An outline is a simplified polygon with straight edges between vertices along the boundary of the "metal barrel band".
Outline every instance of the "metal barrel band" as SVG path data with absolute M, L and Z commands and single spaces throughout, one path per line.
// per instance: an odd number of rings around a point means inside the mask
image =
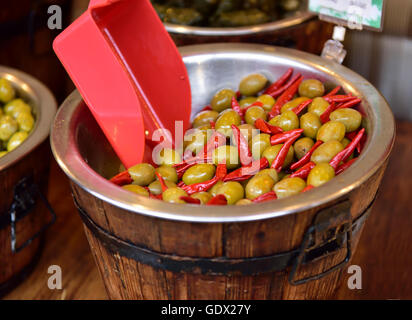
M 7 213 L 0 215 L 0 230 L 10 226 L 11 228 L 11 249 L 13 253 L 17 253 L 29 245 L 33 240 L 37 238 L 56 221 L 56 215 L 50 204 L 42 193 L 38 185 L 34 182 L 32 177 L 25 177 L 18 182 L 14 188 L 13 201 Z M 37 198 L 41 200 L 48 210 L 51 216 L 51 220 L 46 224 L 41 227 L 39 231 L 38 231 L 21 245 L 17 247 L 17 233 L 16 224 L 26 216 L 32 212 L 33 212 L 37 204 Z
M 121 239 L 103 229 L 95 223 L 78 203 L 73 195 L 74 202 L 85 225 L 88 229 L 100 242 L 109 252 L 129 258 L 159 270 L 165 270 L 173 272 L 209 275 L 242 275 L 247 276 L 284 270 L 293 265 L 300 253 L 300 248 L 291 251 L 268 256 L 249 258 L 227 258 L 225 257 L 213 258 L 184 257 L 171 254 L 166 254 L 158 252 L 142 247 Z M 311 256 L 311 251 L 305 254 L 301 262 L 305 264 L 311 261 L 308 257 L 315 259 L 340 249 L 346 235 L 346 231 L 337 235 L 335 241 L 329 241 L 315 248 Z M 369 212 L 367 208 L 352 224 L 352 232 L 356 234 L 363 224 Z

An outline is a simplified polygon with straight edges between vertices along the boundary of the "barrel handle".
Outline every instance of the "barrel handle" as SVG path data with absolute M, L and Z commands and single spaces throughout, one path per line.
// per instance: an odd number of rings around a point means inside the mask
M 8 212 L 8 214 L 0 215 L 0 217 L 4 217 L 0 222 L 0 230 L 10 225 L 11 229 L 11 250 L 14 255 L 26 247 L 48 229 L 56 221 L 56 215 L 50 204 L 42 193 L 38 185 L 34 182 L 32 177 L 26 177 L 18 182 L 14 189 L 13 201 Z M 21 245 L 17 247 L 17 231 L 16 227 L 17 223 L 27 215 L 33 212 L 37 202 L 36 199 L 38 197 L 42 201 L 50 213 L 51 219 L 48 223 L 44 225 L 32 236 Z
M 336 270 L 340 269 L 350 260 L 352 253 L 351 243 L 352 237 L 352 220 L 350 210 L 351 207 L 349 199 L 322 210 L 316 215 L 315 222 L 308 229 L 305 234 L 297 256 L 293 262 L 290 274 L 288 279 L 290 284 L 295 286 L 303 284 L 311 281 L 320 279 Z M 299 267 L 304 259 L 307 252 L 311 249 L 310 246 L 311 241 L 316 233 L 326 233 L 334 230 L 335 235 L 329 241 L 336 239 L 336 234 L 338 229 L 342 230 L 346 233 L 346 237 L 344 237 L 342 248 L 346 248 L 346 255 L 344 259 L 328 269 L 320 273 L 297 280 L 295 280 L 295 276 Z

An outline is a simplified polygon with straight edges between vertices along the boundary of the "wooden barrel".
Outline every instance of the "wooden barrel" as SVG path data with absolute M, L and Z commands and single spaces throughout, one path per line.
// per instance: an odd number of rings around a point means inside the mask
M 362 98 L 368 136 L 363 153 L 352 167 L 325 185 L 292 197 L 246 206 L 218 206 L 214 207 L 171 204 L 130 194 L 104 179 L 114 175 L 120 163 L 79 94 L 75 92 L 67 98 L 57 114 L 51 137 L 53 153 L 70 179 L 75 203 L 83 220 L 89 243 L 109 296 L 113 299 L 320 299 L 331 298 L 342 281 L 342 276 L 356 249 L 359 238 L 374 201 L 394 140 L 394 120 L 386 101 L 366 80 L 344 67 L 315 56 L 289 49 L 238 44 L 229 49 L 224 45 L 184 46 L 181 50 L 191 82 L 192 90 L 198 94 L 193 100 L 193 112 L 200 110 L 216 89 L 256 71 L 281 74 L 290 64 L 305 76 L 314 76 L 329 85 L 338 85 Z
M 316 15 L 308 12 L 300 12 L 291 17 L 262 25 L 234 28 L 216 28 L 194 27 L 175 25 L 166 23 L 166 28 L 177 45 L 182 46 L 197 44 L 212 43 L 236 43 L 240 42 L 249 43 L 257 43 L 280 46 L 297 49 L 316 54 L 320 54 L 322 50 L 324 43 L 331 38 L 333 30 L 333 25 L 329 23 L 318 20 Z
M 41 247 L 41 234 L 54 220 L 55 216 L 49 212 L 50 208 L 44 195 L 47 191 L 48 176 L 50 159 L 50 147 L 47 139 L 50 126 L 56 111 L 57 105 L 51 93 L 43 84 L 26 74 L 16 70 L 0 66 L 0 77 L 8 77 L 22 97 L 32 105 L 36 120 L 35 128 L 24 143 L 13 151 L 0 158 L 0 188 L 2 196 L 0 198 L 0 296 L 6 293 L 20 282 L 29 274 L 37 260 Z

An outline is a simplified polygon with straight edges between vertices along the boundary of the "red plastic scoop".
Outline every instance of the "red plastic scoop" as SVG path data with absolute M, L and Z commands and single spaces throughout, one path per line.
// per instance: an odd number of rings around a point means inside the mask
M 159 128 L 165 128 L 171 131 L 168 140 L 174 139 L 175 120 L 183 120 L 183 129 L 188 128 L 191 110 L 190 84 L 185 66 L 178 51 L 152 6 L 149 0 L 91 0 L 87 11 L 85 12 L 56 38 L 53 45 L 54 49 L 118 156 L 127 168 L 144 160 L 150 162 L 151 156 L 148 148 L 145 148 L 146 139 L 151 139 L 153 132 Z

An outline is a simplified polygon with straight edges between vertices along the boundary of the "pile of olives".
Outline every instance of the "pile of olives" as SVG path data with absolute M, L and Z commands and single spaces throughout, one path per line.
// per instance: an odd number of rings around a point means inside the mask
M 322 123 L 321 116 L 330 105 L 326 96 L 324 84 L 316 79 L 303 79 L 300 83 L 295 95 L 281 106 L 280 114 L 271 116 L 276 99 L 264 93 L 269 84 L 268 78 L 261 74 L 252 74 L 241 80 L 237 91 L 227 88 L 218 91 L 211 100 L 210 104 L 195 116 L 190 130 L 186 131 L 182 150 L 162 149 L 152 164 L 146 163 L 138 164 L 123 172 L 131 179 L 126 183 L 117 183 L 125 189 L 147 197 L 151 196 L 171 203 L 188 203 L 184 199 L 188 197 L 200 200 L 200 204 L 207 204 L 210 199 L 220 194 L 226 198 L 228 204 L 242 205 L 252 203 L 259 197 L 266 194 L 271 194 L 278 199 L 298 194 L 311 188 L 320 186 L 335 177 L 336 171 L 330 164 L 331 160 L 351 143 L 350 137 L 362 128 L 362 114 L 355 108 L 339 108 L 330 113 L 329 120 Z M 233 141 L 233 125 L 238 127 L 255 161 L 260 161 L 266 158 L 268 163 L 265 167 L 246 179 L 235 181 L 227 181 L 221 179 L 202 192 L 188 192 L 187 188 L 196 184 L 208 182 L 215 177 L 218 165 L 225 164 L 228 174 L 241 167 L 237 142 Z M 259 119 L 275 127 L 280 128 L 283 134 L 299 130 L 299 135 L 286 152 L 281 168 L 275 169 L 271 165 L 285 143 L 271 143 L 272 134 L 263 132 L 256 128 L 256 124 Z M 203 154 L 211 135 L 217 132 L 225 138 L 225 143 L 213 150 L 211 158 L 203 163 L 197 163 L 182 170 L 186 158 Z M 305 177 L 290 176 L 294 171 L 289 167 L 304 157 L 315 144 L 319 145 L 308 154 L 313 166 Z M 300 113 L 293 109 L 308 100 L 307 106 Z M 236 111 L 232 104 L 237 100 L 242 112 Z M 353 158 L 356 152 L 361 152 L 355 150 L 348 159 Z M 347 95 L 350 99 L 355 97 Z
M 34 126 L 35 120 L 33 115 L 31 106 L 22 99 L 16 96 L 16 92 L 11 83 L 5 77 L 0 80 L 0 157 L 1 157 L 18 147 L 28 136 Z
M 300 9 L 303 2 L 302 0 L 152 0 L 153 5 L 162 21 L 173 24 L 186 25 L 212 27 L 237 27 L 261 24 L 280 19 Z

